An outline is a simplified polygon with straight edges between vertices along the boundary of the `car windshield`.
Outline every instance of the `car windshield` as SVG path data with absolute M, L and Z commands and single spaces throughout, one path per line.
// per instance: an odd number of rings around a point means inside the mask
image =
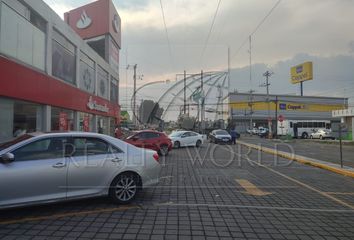
M 218 135 L 228 135 L 229 133 L 227 131 L 223 130 L 219 130 L 215 132 L 217 136 Z
M 177 137 L 181 136 L 184 132 L 174 132 L 169 135 L 171 137 Z
M 6 142 L 2 143 L 0 143 L 0 150 L 2 150 L 9 147 L 14 145 L 20 142 L 24 141 L 33 137 L 35 136 L 29 134 L 25 134 L 21 136 Z

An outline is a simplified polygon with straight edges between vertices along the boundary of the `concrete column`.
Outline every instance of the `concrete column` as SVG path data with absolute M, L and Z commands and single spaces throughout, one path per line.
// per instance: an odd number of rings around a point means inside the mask
M 43 122 L 42 122 L 43 124 L 42 129 L 44 132 L 48 132 L 51 131 L 51 107 L 52 106 L 46 105 L 44 106 L 43 107 Z
M 74 129 L 72 130 L 76 131 L 80 131 L 80 115 L 78 111 L 74 111 L 74 115 L 73 122 L 74 120 L 73 126 L 74 124 Z

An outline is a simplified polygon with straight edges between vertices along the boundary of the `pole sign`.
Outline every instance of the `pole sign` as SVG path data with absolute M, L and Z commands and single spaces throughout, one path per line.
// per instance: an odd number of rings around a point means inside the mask
M 304 81 L 311 80 L 313 79 L 313 66 L 312 62 L 306 62 L 299 65 L 292 67 L 290 72 L 291 78 L 290 80 L 292 84 L 295 84 L 300 83 Z
M 285 119 L 283 115 L 279 115 L 278 117 L 278 121 L 282 123 Z

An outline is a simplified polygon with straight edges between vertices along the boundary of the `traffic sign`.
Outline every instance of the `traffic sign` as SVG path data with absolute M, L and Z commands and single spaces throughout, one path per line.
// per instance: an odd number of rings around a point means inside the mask
M 278 121 L 281 122 L 283 122 L 285 119 L 283 115 L 279 115 L 278 117 Z

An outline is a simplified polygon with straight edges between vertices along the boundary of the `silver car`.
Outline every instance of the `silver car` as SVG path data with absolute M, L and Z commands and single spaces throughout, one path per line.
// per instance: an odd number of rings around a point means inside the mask
M 8 143 L 0 144 L 0 208 L 4 208 L 35 204 L 98 196 L 108 196 L 116 203 L 123 204 L 131 202 L 136 196 L 138 191 L 143 188 L 158 183 L 160 167 L 158 154 L 154 151 L 138 148 L 110 136 L 92 133 L 74 132 L 65 133 L 27 134 Z
M 330 130 L 326 129 L 318 129 L 318 130 L 310 134 L 310 138 L 313 139 L 335 139 L 335 138 L 332 134 Z

